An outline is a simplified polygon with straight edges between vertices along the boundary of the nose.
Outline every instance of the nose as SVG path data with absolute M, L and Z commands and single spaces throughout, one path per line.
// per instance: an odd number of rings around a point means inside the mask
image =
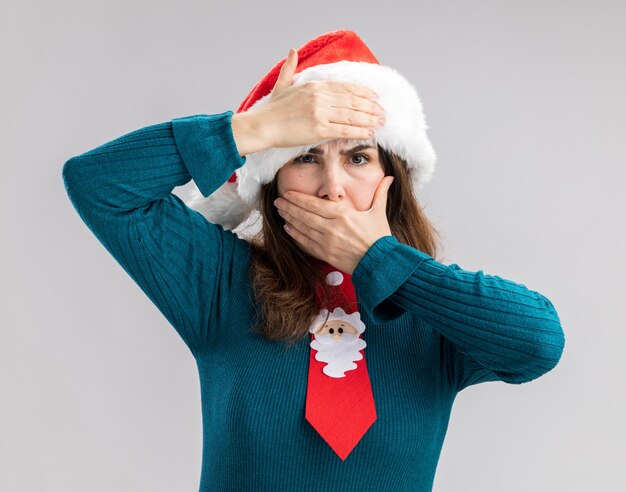
M 319 194 L 320 198 L 326 198 L 335 201 L 342 200 L 345 196 L 345 192 L 344 183 L 345 177 L 339 163 L 327 163 L 321 172 L 321 180 Z

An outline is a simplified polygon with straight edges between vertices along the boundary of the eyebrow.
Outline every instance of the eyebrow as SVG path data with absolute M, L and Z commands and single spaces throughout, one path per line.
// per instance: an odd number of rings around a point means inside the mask
M 361 144 L 363 145 L 358 145 L 350 149 L 345 150 L 341 150 L 338 152 L 342 155 L 347 155 L 358 152 L 362 150 L 375 148 L 369 144 Z M 307 153 L 312 154 L 318 155 L 322 155 L 325 153 L 320 149 L 316 147 L 308 150 Z

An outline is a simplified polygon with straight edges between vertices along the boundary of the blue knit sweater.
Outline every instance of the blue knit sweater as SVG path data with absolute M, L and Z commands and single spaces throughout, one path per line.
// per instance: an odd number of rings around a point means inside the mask
M 519 384 L 538 378 L 556 366 L 564 348 L 564 336 L 557 311 L 545 296 L 511 280 L 444 264 L 388 235 L 375 241 L 351 275 L 366 330 L 362 336 L 367 344 L 367 361 L 378 418 L 343 462 L 304 418 L 310 337 L 289 350 L 250 331 L 256 317 L 248 277 L 250 247 L 246 241 L 187 207 L 171 190 L 193 179 L 205 197 L 222 185 L 247 159 L 238 155 L 231 124 L 232 110 L 218 114 L 189 116 L 141 128 L 68 160 L 61 171 L 68 197 L 85 224 L 179 333 L 197 363 L 201 384 L 203 451 L 200 491 L 430 491 L 456 393 L 471 385 L 491 381 Z

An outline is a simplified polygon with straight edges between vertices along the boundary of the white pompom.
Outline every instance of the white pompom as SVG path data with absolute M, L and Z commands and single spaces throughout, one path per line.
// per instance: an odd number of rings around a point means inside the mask
M 336 286 L 339 285 L 343 283 L 344 278 L 341 272 L 337 271 L 332 271 L 334 272 L 330 272 L 326 277 L 326 283 L 332 286 Z

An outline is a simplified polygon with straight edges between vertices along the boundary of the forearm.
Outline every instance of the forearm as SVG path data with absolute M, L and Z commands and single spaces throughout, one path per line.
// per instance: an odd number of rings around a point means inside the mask
M 246 160 L 237 154 L 231 131 L 229 111 L 214 115 L 196 115 L 148 126 L 121 136 L 92 150 L 71 158 L 64 164 L 62 173 L 65 186 L 72 203 L 82 213 L 87 214 L 96 209 L 117 213 L 136 210 L 170 194 L 174 187 L 185 185 L 192 177 L 200 189 L 207 196 L 224 183 Z
M 509 382 L 521 382 L 533 379 L 553 368 L 558 362 L 564 347 L 564 336 L 558 315 L 551 302 L 538 292 L 530 290 L 523 285 L 497 276 L 463 270 L 457 265 L 443 265 L 424 253 L 398 242 L 393 236 L 386 236 L 375 243 L 361 260 L 353 273 L 353 279 L 359 300 L 377 323 L 398 317 L 409 310 L 438 331 L 461 351 L 472 356 L 482 364 L 497 373 L 502 380 Z

